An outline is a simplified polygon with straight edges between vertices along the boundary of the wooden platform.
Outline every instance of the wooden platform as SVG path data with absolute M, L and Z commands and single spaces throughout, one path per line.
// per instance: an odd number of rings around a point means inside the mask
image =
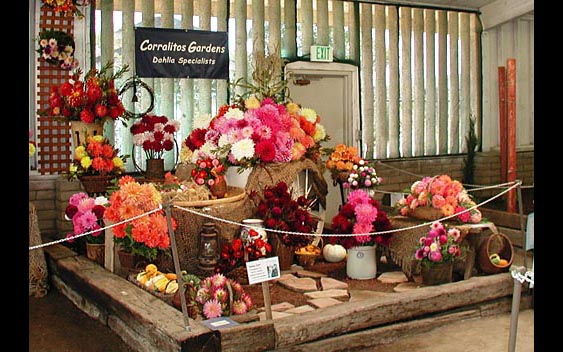
M 510 311 L 514 281 L 509 273 L 476 277 L 444 285 L 422 288 L 360 301 L 348 302 L 277 320 L 253 321 L 213 332 L 199 321 L 189 319 L 189 332 L 185 326 L 181 312 L 123 278 L 112 273 L 61 245 L 53 245 L 45 249 L 52 284 L 91 317 L 108 326 L 133 348 L 139 351 L 263 351 L 269 350 L 292 351 L 318 350 L 329 351 L 343 351 L 378 345 L 414 330 L 435 327 L 449 321 L 496 314 Z M 531 300 L 523 294 L 521 308 L 529 307 Z

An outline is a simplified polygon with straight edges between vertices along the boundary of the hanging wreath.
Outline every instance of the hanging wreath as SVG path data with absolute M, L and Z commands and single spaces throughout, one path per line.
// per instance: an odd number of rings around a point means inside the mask
M 39 52 L 40 57 L 50 64 L 58 66 L 65 70 L 70 70 L 76 68 L 78 65 L 78 61 L 74 56 L 75 44 L 73 38 L 65 32 L 50 30 L 46 30 L 39 33 L 37 40 L 39 48 L 35 51 Z
M 78 6 L 86 6 L 90 4 L 95 2 L 95 0 L 42 0 L 43 6 L 51 9 L 57 14 L 64 16 L 72 16 L 76 15 L 80 18 L 84 17 L 83 13 L 79 10 Z

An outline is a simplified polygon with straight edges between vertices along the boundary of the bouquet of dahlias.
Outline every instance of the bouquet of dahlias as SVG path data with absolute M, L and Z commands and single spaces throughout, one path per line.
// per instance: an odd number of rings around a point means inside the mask
M 94 198 L 89 196 L 84 192 L 80 192 L 72 195 L 69 199 L 68 205 L 65 209 L 65 218 L 72 221 L 73 225 L 73 233 L 69 233 L 66 237 L 69 238 L 69 242 L 73 242 L 72 238 L 83 233 L 93 231 L 90 235 L 85 236 L 88 243 L 99 244 L 104 243 L 105 238 L 104 231 L 98 230 L 103 227 L 103 217 L 108 201 L 106 197 L 101 196 Z
M 128 155 L 118 156 L 119 151 L 110 144 L 109 139 L 99 135 L 94 136 L 89 136 L 84 144 L 80 145 L 75 148 L 74 156 L 72 164 L 70 165 L 68 178 L 71 180 L 82 176 L 103 175 L 122 175 L 125 171 L 124 163 L 129 156 Z
M 142 147 L 147 159 L 161 159 L 164 153 L 173 149 L 175 144 L 174 133 L 178 131 L 180 127 L 180 121 L 169 119 L 165 116 L 159 116 L 151 114 L 147 114 L 142 117 L 140 121 L 133 124 L 130 128 L 130 130 L 133 135 L 134 145 Z
M 352 190 L 361 188 L 364 189 L 372 189 L 379 185 L 382 181 L 381 177 L 378 177 L 374 167 L 369 165 L 367 161 L 361 159 L 356 163 L 355 162 L 346 180 L 343 184 L 343 187 L 352 189 Z
M 440 263 L 451 263 L 463 253 L 458 242 L 461 236 L 460 230 L 454 227 L 454 228 L 447 229 L 441 222 L 437 221 L 432 223 L 430 226 L 430 231 L 424 236 L 419 239 L 419 245 L 415 253 L 415 259 L 422 261 L 422 265 L 429 266 Z
M 50 30 L 45 30 L 40 32 L 37 40 L 39 47 L 35 50 L 41 57 L 43 59 L 50 64 L 55 65 L 65 70 L 75 69 L 78 65 L 78 61 L 74 56 L 75 44 L 73 38 L 65 32 Z
M 358 164 L 361 158 L 356 147 L 350 146 L 343 144 L 337 144 L 333 149 L 329 149 L 330 154 L 325 164 L 332 176 L 334 186 L 338 182 L 347 182 L 348 177 L 354 166 Z
M 222 273 L 217 273 L 202 280 L 195 299 L 203 316 L 208 319 L 224 316 L 246 314 L 254 305 L 253 299 L 244 290 L 241 284 L 234 280 L 226 278 Z M 231 291 L 233 297 L 229 297 Z
M 391 228 L 391 224 L 386 212 L 380 209 L 380 205 L 378 201 L 370 197 L 364 190 L 359 189 L 350 192 L 347 197 L 347 201 L 340 209 L 337 215 L 333 217 L 331 225 L 332 232 L 335 234 L 355 234 L 355 236 L 335 236 L 329 237 L 329 242 L 333 244 L 337 243 L 343 245 L 346 249 L 357 246 L 364 246 L 377 244 L 388 245 L 391 239 L 391 233 L 381 234 L 376 234 L 373 232 L 386 231 Z

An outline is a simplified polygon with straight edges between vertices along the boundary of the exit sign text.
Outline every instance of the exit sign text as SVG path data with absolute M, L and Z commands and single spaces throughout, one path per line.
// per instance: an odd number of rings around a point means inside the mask
M 333 49 L 329 46 L 312 45 L 310 51 L 311 61 L 330 62 L 334 61 L 333 60 Z

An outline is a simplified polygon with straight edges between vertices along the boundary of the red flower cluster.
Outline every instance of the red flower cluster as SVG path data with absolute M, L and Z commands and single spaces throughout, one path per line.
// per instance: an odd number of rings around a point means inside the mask
M 363 202 L 349 201 L 342 206 L 337 215 L 333 217 L 331 225 L 332 232 L 336 234 L 348 234 L 357 233 L 357 236 L 335 236 L 329 237 L 329 242 L 333 244 L 338 243 L 347 248 L 366 245 L 380 244 L 388 246 L 392 236 L 392 233 L 373 235 L 366 235 L 369 233 L 390 230 L 391 224 L 386 212 L 380 209 L 380 205 L 378 201 L 366 195 L 367 202 Z M 372 223 L 365 224 L 366 211 L 375 217 L 367 221 Z M 358 190 L 351 192 L 354 194 L 362 195 L 363 190 Z M 358 212 L 358 207 L 363 209 Z M 368 205 L 367 209 L 364 205 Z
M 313 233 L 316 229 L 318 221 L 312 216 L 308 210 L 312 202 L 304 196 L 300 196 L 296 199 L 292 199 L 292 195 L 285 182 L 280 182 L 274 186 L 268 186 L 264 188 L 263 195 L 259 201 L 257 207 L 256 216 L 264 220 L 264 226 L 269 229 L 273 229 L 283 231 L 305 233 Z M 311 236 L 282 233 L 275 233 L 284 245 L 289 246 L 301 247 L 310 243 Z
M 82 121 L 87 123 L 102 122 L 107 120 L 114 121 L 119 118 L 126 119 L 124 115 L 125 110 L 116 90 L 114 81 L 128 70 L 127 66 L 119 70 L 114 74 L 111 75 L 107 72 L 112 68 L 113 64 L 111 61 L 99 70 L 94 68 L 88 71 L 84 77 L 84 81 L 79 80 L 82 73 L 80 67 L 71 75 L 71 79 L 60 86 L 55 85 L 51 86 L 48 110 L 41 112 L 41 114 L 50 116 L 61 119 L 65 121 Z
M 160 159 L 165 151 L 169 151 L 173 149 L 175 142 L 174 135 L 179 129 L 180 125 L 179 121 L 170 119 L 165 116 L 161 116 L 148 114 L 143 116 L 139 122 L 137 122 L 130 127 L 130 130 L 133 135 L 133 141 L 135 145 L 142 147 L 146 155 L 147 159 Z
M 215 178 L 222 175 L 225 175 L 226 171 L 225 166 L 216 158 L 212 158 L 210 157 L 203 160 L 198 160 L 195 165 L 191 172 L 191 176 L 196 184 L 201 185 L 206 184 L 212 187 L 215 182 Z
M 248 261 L 252 261 L 266 256 L 271 253 L 272 248 L 270 244 L 260 238 L 258 238 L 244 246 L 242 239 L 236 238 L 230 243 L 223 244 L 218 264 L 215 268 L 215 272 L 220 272 L 227 273 Z M 253 238 L 259 234 L 254 230 L 250 228 L 250 234 Z

